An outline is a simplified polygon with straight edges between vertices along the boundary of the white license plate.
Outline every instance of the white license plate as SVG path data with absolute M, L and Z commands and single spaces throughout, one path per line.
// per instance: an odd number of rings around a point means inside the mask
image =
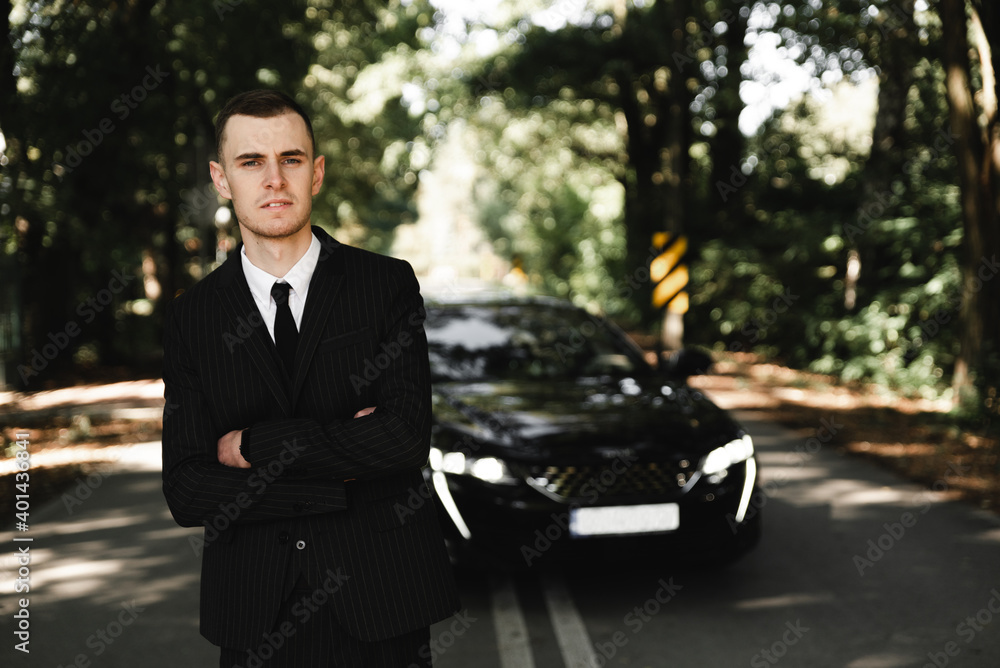
M 680 521 L 678 503 L 663 503 L 625 506 L 592 507 L 570 509 L 570 534 L 575 537 L 649 533 L 673 531 L 678 529 Z

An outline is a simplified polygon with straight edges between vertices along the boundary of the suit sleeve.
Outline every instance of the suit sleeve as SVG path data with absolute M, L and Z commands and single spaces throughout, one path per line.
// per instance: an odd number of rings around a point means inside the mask
M 366 417 L 321 423 L 311 419 L 286 419 L 258 423 L 249 428 L 249 446 L 243 455 L 255 466 L 266 466 L 281 456 L 283 443 L 291 437 L 303 448 L 297 461 L 308 478 L 371 479 L 421 467 L 428 460 L 431 419 L 430 379 L 427 341 L 423 326 L 425 315 L 417 281 L 409 264 L 400 263 L 401 270 L 393 283 L 394 292 L 386 319 L 387 324 L 379 348 L 384 354 L 377 377 L 363 381 L 377 384 L 376 411 Z
M 217 461 L 217 440 L 197 370 L 193 367 L 189 344 L 183 338 L 176 309 L 171 308 L 168 315 L 164 343 L 164 364 L 165 404 L 163 422 L 163 491 L 174 519 L 182 526 L 218 525 L 218 518 L 226 517 L 227 523 L 254 522 L 329 512 L 346 508 L 346 497 L 343 483 L 335 480 L 298 480 L 282 476 L 284 462 L 294 460 L 299 446 L 293 440 L 285 440 L 275 458 L 276 465 L 241 469 L 224 466 Z M 194 327 L 183 331 L 196 331 Z

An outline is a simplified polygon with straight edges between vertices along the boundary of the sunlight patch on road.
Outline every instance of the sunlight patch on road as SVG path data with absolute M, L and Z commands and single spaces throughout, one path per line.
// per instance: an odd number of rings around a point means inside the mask
M 874 505 L 893 505 L 911 506 L 916 492 L 908 490 L 901 490 L 892 488 L 878 487 L 863 481 L 841 478 L 815 479 L 808 489 L 800 489 L 798 495 L 802 505 L 831 505 L 833 515 L 845 519 L 853 519 L 852 513 L 862 507 L 870 507 Z
M 916 665 L 915 661 L 919 662 L 919 656 L 915 656 L 911 653 L 893 652 L 882 652 L 882 653 L 870 655 L 856 659 L 847 664 L 844 668 L 899 668 L 902 666 L 907 666 Z
M 164 386 L 161 379 L 126 381 L 107 384 L 82 385 L 30 393 L 0 392 L 0 406 L 7 406 L 8 410 L 28 412 L 70 406 L 81 406 L 114 402 L 131 402 L 138 401 L 163 402 Z
M 737 602 L 733 607 L 739 610 L 756 610 L 786 608 L 805 605 L 820 604 L 827 604 L 836 600 L 836 595 L 831 592 L 813 594 L 793 593 L 769 597 L 761 597 Z
M 74 519 L 70 522 L 48 523 L 32 529 L 36 536 L 40 535 L 44 538 L 55 536 L 61 536 L 79 534 L 87 534 L 92 532 L 119 529 L 131 526 L 143 526 L 148 520 L 148 514 L 144 512 L 129 514 L 113 514 L 107 513 L 102 517 L 97 517 L 85 519 Z
M 117 468 L 121 470 L 138 471 L 158 471 L 162 469 L 162 449 L 160 441 L 134 444 L 123 449 L 115 461 Z
M 981 532 L 973 536 L 967 538 L 962 542 L 969 542 L 983 544 L 1000 544 L 1000 528 L 997 528 Z M 995 519 L 992 516 L 991 519 Z
M 33 585 L 39 590 L 46 592 L 46 600 L 50 601 L 68 598 L 79 598 L 86 597 L 107 588 L 108 584 L 121 569 L 121 565 L 115 560 L 92 561 L 64 560 L 61 565 L 46 565 L 34 579 Z
M 32 469 L 77 464 L 110 464 L 117 470 L 146 471 L 159 471 L 162 465 L 161 441 L 99 447 L 84 445 L 53 448 L 31 453 L 30 458 Z M 0 461 L 0 475 L 9 475 L 19 470 L 15 459 L 11 458 Z

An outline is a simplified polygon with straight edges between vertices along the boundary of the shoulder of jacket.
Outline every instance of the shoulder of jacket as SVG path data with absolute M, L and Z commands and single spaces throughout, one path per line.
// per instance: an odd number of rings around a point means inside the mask
M 342 245 L 343 257 L 344 262 L 370 266 L 382 269 L 405 273 L 412 270 L 409 263 L 405 260 L 352 246 Z
M 224 263 L 190 287 L 184 290 L 170 301 L 169 307 L 174 310 L 187 310 L 208 299 L 215 299 L 215 291 L 219 288 L 225 273 L 223 269 L 229 270 Z

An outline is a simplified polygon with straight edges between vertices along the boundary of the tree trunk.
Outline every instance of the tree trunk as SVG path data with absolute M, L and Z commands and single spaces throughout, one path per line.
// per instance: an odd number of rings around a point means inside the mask
M 13 74 L 16 56 L 12 39 L 4 39 L 0 47 L 0 125 L 0 129 L 4 130 L 6 135 L 14 136 L 9 125 L 12 119 L 14 107 L 19 101 L 17 94 L 16 81 Z M 7 28 L 8 37 L 12 38 L 9 17 L 12 10 L 12 0 L 0 0 L 0 15 L 3 19 L 3 25 Z
M 725 34 L 712 38 L 725 48 L 727 74 L 717 79 L 716 89 L 711 101 L 716 114 L 713 123 L 716 128 L 715 135 L 709 139 L 712 167 L 711 184 L 717 184 L 713 190 L 719 192 L 718 184 L 728 184 L 738 189 L 736 193 L 726 189 L 716 202 L 714 235 L 739 236 L 745 229 L 745 211 L 750 195 L 751 188 L 741 188 L 738 184 L 746 183 L 741 169 L 746 153 L 746 141 L 739 127 L 739 117 L 745 106 L 740 96 L 740 88 L 743 81 L 742 70 L 748 59 L 748 50 L 745 43 L 748 27 L 748 17 L 740 14 L 742 0 L 729 0 L 721 4 L 721 11 L 707 13 L 701 24 L 706 27 L 718 21 L 726 22 L 727 28 Z
M 998 227 L 998 165 L 1000 146 L 995 105 L 984 126 L 979 123 L 980 110 L 975 105 L 970 73 L 967 12 L 965 0 L 942 0 L 939 6 L 943 29 L 946 88 L 950 109 L 951 132 L 956 137 L 955 148 L 961 188 L 964 240 L 963 284 L 961 314 L 961 347 L 953 378 L 956 404 L 981 414 L 984 406 L 989 414 L 997 415 L 996 387 L 1000 381 L 995 375 L 996 356 L 1000 353 L 1000 281 L 996 278 L 1000 270 L 1000 231 Z M 992 69 L 994 60 L 986 60 L 981 66 Z M 992 96 L 997 95 L 994 76 Z
M 628 233 L 627 245 L 629 273 L 626 279 L 632 300 L 640 314 L 644 326 L 657 324 L 660 315 L 652 306 L 653 285 L 649 273 L 653 233 L 667 231 L 676 236 L 683 232 L 690 187 L 688 169 L 690 141 L 690 110 L 691 94 L 684 82 L 684 74 L 670 54 L 680 53 L 684 46 L 684 25 L 688 15 L 686 0 L 676 0 L 671 3 L 658 3 L 642 19 L 656 24 L 658 34 L 666 35 L 672 49 L 663 51 L 661 62 L 650 62 L 639 53 L 631 54 L 630 62 L 643 64 L 641 71 L 624 70 L 617 74 L 622 133 L 625 141 L 628 163 L 622 180 L 625 191 L 625 215 Z M 663 68 L 669 72 L 665 81 L 658 79 Z M 648 50 L 649 44 L 637 44 L 635 48 Z
M 903 0 L 895 13 L 884 15 L 878 44 L 879 86 L 877 101 L 877 113 L 872 135 L 872 146 L 865 168 L 865 177 L 862 181 L 860 201 L 854 219 L 847 224 L 866 230 L 871 218 L 878 218 L 885 208 L 884 202 L 892 199 L 892 179 L 902 171 L 905 156 L 902 148 L 908 139 L 905 124 L 908 92 L 915 79 L 914 69 L 920 49 L 918 31 L 913 19 L 915 0 Z M 861 272 L 870 259 L 865 252 L 863 235 L 845 234 L 849 241 L 845 279 L 844 309 L 850 311 L 857 307 L 859 295 L 863 298 L 863 282 Z
M 650 62 L 638 53 L 631 53 L 627 61 L 640 64 L 641 71 L 624 67 L 615 77 L 619 88 L 618 101 L 622 121 L 620 125 L 629 159 L 622 180 L 625 191 L 625 217 L 627 224 L 627 247 L 629 272 L 626 278 L 628 294 L 639 312 L 643 326 L 656 324 L 659 315 L 652 305 L 653 287 L 649 273 L 653 232 L 669 231 L 674 234 L 681 234 L 685 213 L 690 137 L 690 94 L 684 84 L 683 74 L 669 57 L 663 62 Z M 685 0 L 676 0 L 672 3 L 657 4 L 642 19 L 656 23 L 658 33 L 667 35 L 672 45 L 683 44 L 683 27 L 687 16 Z M 665 86 L 656 83 L 656 71 L 666 67 L 670 73 Z M 649 44 L 636 44 L 636 49 L 649 49 Z

